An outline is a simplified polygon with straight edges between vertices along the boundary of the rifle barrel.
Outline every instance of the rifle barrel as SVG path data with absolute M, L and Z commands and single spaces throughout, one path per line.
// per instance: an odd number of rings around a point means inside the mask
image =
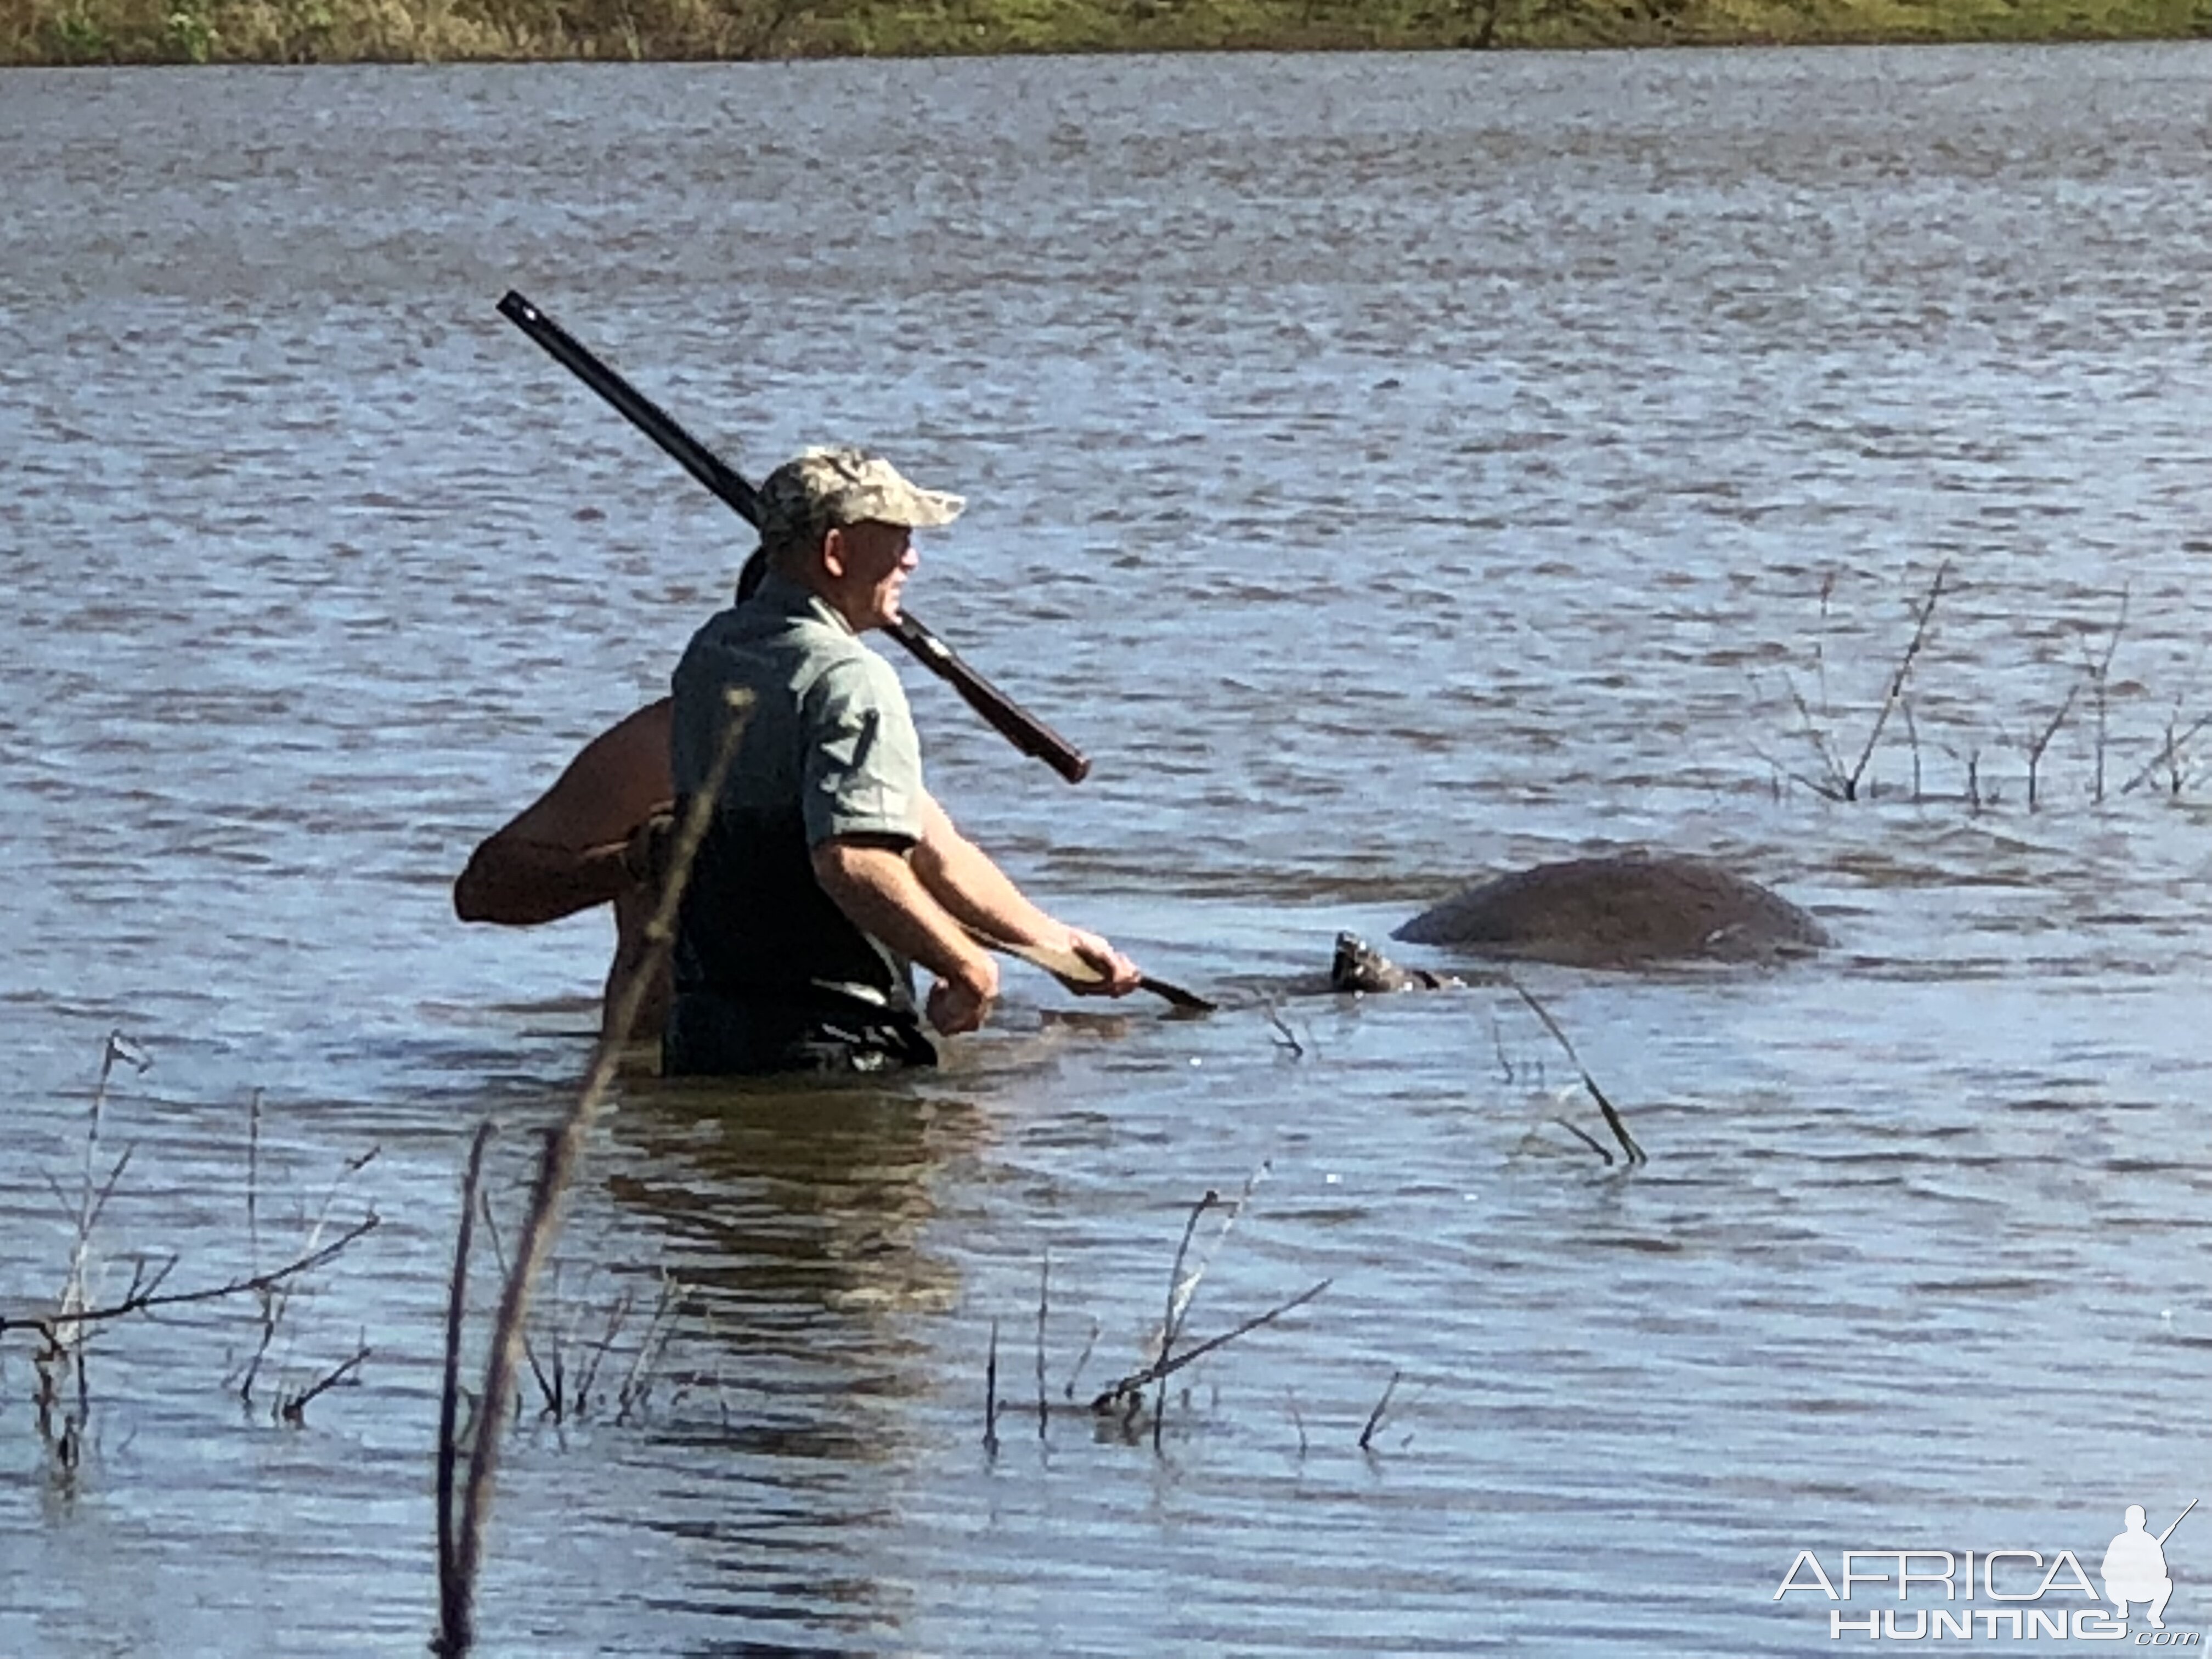
M 2164 1532 L 2158 1535 L 2157 1540 L 2161 1547 L 2186 1516 L 2197 1506 L 2197 1499 L 2192 1498 L 2189 1504 Z
M 500 312 L 678 462 L 694 477 L 757 529 L 759 517 L 758 495 L 751 484 L 690 434 L 677 421 L 520 293 L 510 289 L 497 304 Z M 909 613 L 887 630 L 927 668 L 947 682 L 984 720 L 1025 755 L 1042 760 L 1070 783 L 1079 782 L 1089 774 L 1090 762 L 1081 752 L 968 665 L 951 647 Z

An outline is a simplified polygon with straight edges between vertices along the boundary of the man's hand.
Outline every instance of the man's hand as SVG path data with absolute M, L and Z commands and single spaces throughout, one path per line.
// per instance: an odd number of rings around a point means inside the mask
M 1143 973 L 1132 960 L 1120 953 L 1102 936 L 1071 927 L 1067 931 L 1067 948 L 1100 975 L 1093 981 L 1063 980 L 1063 983 L 1078 994 L 1121 997 L 1139 988 Z
M 942 1035 L 949 1036 L 975 1031 L 985 1023 L 999 993 L 999 976 L 995 962 L 978 953 L 974 965 L 954 979 L 936 979 L 927 997 L 926 1012 L 931 1025 Z
M 657 893 L 666 881 L 676 827 L 672 805 L 658 809 L 632 830 L 623 846 L 621 859 L 622 868 L 634 884 Z

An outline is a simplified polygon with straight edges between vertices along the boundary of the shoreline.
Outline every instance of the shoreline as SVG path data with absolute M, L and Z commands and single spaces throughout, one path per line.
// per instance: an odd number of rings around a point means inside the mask
M 848 0 L 805 10 L 786 0 L 0 0 L 0 68 L 110 65 L 758 61 L 1236 52 L 1395 52 L 2154 42 L 2212 39 L 2212 0 L 1463 0 L 1444 15 L 1409 0 L 1355 6 L 1346 0 L 1207 0 L 1172 9 L 1160 0 L 1068 0 L 1043 18 L 1016 0 L 944 0 L 928 10 L 884 0 Z

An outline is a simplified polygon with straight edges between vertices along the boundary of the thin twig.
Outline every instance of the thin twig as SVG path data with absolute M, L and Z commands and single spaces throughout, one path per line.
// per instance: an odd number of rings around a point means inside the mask
M 1572 1134 L 1601 1158 L 1606 1165 L 1611 1166 L 1614 1161 L 1612 1152 L 1577 1125 L 1565 1117 L 1555 1117 L 1552 1121 Z
M 2175 756 L 2179 747 L 2212 723 L 2212 713 L 2199 718 L 2177 734 L 2173 723 L 2169 722 L 2166 742 L 2160 749 L 2118 792 L 2123 794 L 2130 793 L 2148 781 Z M 2173 793 L 2179 793 L 2178 787 Z
M 468 1272 L 483 1156 L 495 1126 L 488 1118 L 480 1123 L 473 1138 L 463 1176 L 462 1199 L 447 1315 L 436 1468 L 438 1569 L 442 1628 L 454 1628 L 466 1619 L 457 1600 L 461 1589 L 456 1569 L 456 1534 L 459 1518 L 455 1509 L 455 1480 L 459 1455 L 459 1420 L 460 1356 L 465 1317 Z
M 1144 1388 L 1170 1375 L 1245 1334 L 1273 1322 L 1316 1297 L 1329 1287 L 1334 1279 L 1324 1279 L 1267 1311 L 1248 1320 L 1224 1334 L 1171 1357 L 1166 1357 L 1117 1381 L 1093 1399 L 1092 1410 L 1102 1414 L 1111 1411 L 1117 1401 L 1127 1399 L 1133 1407 L 1141 1402 L 1135 1398 Z
M 1197 1223 L 1205 1212 L 1220 1201 L 1215 1189 L 1208 1188 L 1191 1210 L 1171 1269 L 1165 1313 L 1160 1331 L 1158 1357 L 1164 1361 L 1170 1353 L 1180 1322 L 1183 1263 Z M 1164 1379 L 1155 1402 L 1153 1427 L 1156 1450 L 1158 1444 L 1164 1406 L 1165 1387 Z
M 1829 745 L 1825 732 L 1820 727 L 1802 693 L 1785 669 L 1782 675 L 1792 703 L 1800 717 L 1802 732 L 1822 764 L 1826 775 L 1824 780 L 1814 780 L 1793 771 L 1790 775 L 1822 795 L 1831 799 L 1847 799 L 1850 784 L 1838 759 Z
M 1000 1445 L 995 1429 L 997 1408 L 997 1374 L 999 1334 L 999 1321 L 994 1317 L 991 1322 L 989 1346 L 987 1357 L 986 1385 L 986 1419 L 982 1443 L 988 1454 L 994 1457 Z
M 1041 1440 L 1047 1435 L 1048 1408 L 1045 1352 L 1048 1305 L 1049 1268 L 1050 1265 L 1049 1247 L 1048 1243 L 1044 1247 L 1041 1263 L 1039 1301 L 1036 1321 L 1036 1374 L 1038 1431 Z
M 597 1343 L 586 1345 L 586 1360 L 577 1381 L 575 1397 L 579 1413 L 587 1410 L 591 1394 L 606 1356 L 613 1350 L 634 1307 L 635 1293 L 626 1286 L 608 1312 L 604 1329 Z M 651 1344 L 659 1315 L 658 1305 L 645 1334 L 645 1344 Z M 645 1350 L 642 1344 L 638 1356 L 633 1359 L 632 1376 L 635 1376 Z M 664 1280 L 663 1297 L 666 1296 L 667 1281 Z
M 252 1091 L 249 1105 L 248 1175 L 246 1211 L 249 1231 L 249 1267 L 258 1269 L 258 1152 L 264 1090 L 257 1086 Z
M 1200 1285 L 1230 1233 L 1249 1204 L 1259 1182 L 1272 1171 L 1272 1160 L 1263 1159 L 1248 1177 L 1236 1201 L 1229 1206 L 1216 1232 L 1186 1278 L 1181 1279 L 1170 1305 L 1170 1328 L 1161 1349 L 1163 1355 L 1172 1340 L 1180 1336 Z
M 1595 1101 L 1632 1166 L 1649 1161 L 1645 1154 L 1630 1133 L 1621 1116 L 1586 1067 L 1567 1034 L 1541 1003 L 1509 972 L 1504 977 L 1555 1038 L 1577 1071 L 1583 1085 Z
M 655 1369 L 673 1334 L 677 1313 L 681 1306 L 685 1286 L 675 1275 L 664 1273 L 660 1291 L 630 1369 L 617 1395 L 617 1422 L 626 1422 L 632 1412 L 642 1407 L 649 1395 Z
M 0 1315 L 0 1333 L 12 1327 L 37 1329 L 58 1347 L 55 1327 L 111 1320 L 159 1308 L 202 1303 L 273 1287 L 325 1264 L 381 1224 L 373 1211 L 335 1240 L 275 1270 L 236 1279 L 222 1285 L 191 1291 L 161 1292 L 150 1287 L 113 1304 L 56 1316 L 41 1313 Z M 153 1281 L 157 1285 L 174 1264 L 173 1260 Z
M 2100 805 L 2105 799 L 2109 704 L 2109 671 L 2127 620 L 2131 587 L 2124 584 L 2118 615 L 2102 654 L 2093 658 L 2085 638 L 2081 643 L 2083 670 L 2091 685 L 2096 729 L 2094 767 L 2092 799 Z
M 352 1356 L 301 1393 L 287 1398 L 280 1407 L 280 1414 L 285 1421 L 296 1425 L 303 1425 L 306 1407 L 325 1391 L 349 1379 L 373 1353 L 371 1348 L 363 1342 Z
M 1382 1422 L 1402 1375 L 1401 1370 L 1394 1369 L 1385 1389 L 1373 1409 L 1358 1443 L 1358 1448 L 1364 1452 L 1370 1450 L 1371 1439 Z
M 489 1192 L 482 1192 L 478 1197 L 478 1206 L 493 1256 L 495 1267 L 502 1285 L 507 1282 L 511 1269 Z M 544 1414 L 556 1411 L 556 1399 L 554 1385 L 540 1360 L 529 1328 L 526 1326 L 521 1334 L 521 1344 L 525 1360 L 540 1391 Z
M 1071 1402 L 1074 1398 L 1077 1382 L 1092 1353 L 1103 1328 L 1098 1321 L 1094 1317 L 1089 1335 L 1064 1387 L 1064 1398 Z
M 1856 800 L 1860 783 L 1890 714 L 1901 696 L 1908 675 L 1926 640 L 1934 613 L 1951 566 L 1948 560 L 1939 565 L 1926 595 L 1917 608 L 1915 630 L 1892 676 L 1885 697 L 1857 761 L 1844 784 L 1844 799 Z
M 2039 769 L 2045 753 L 2077 700 L 2081 685 L 2078 682 L 2071 685 L 2057 710 L 2043 729 L 2024 745 L 2027 761 L 2027 810 L 2032 812 L 2037 810 Z

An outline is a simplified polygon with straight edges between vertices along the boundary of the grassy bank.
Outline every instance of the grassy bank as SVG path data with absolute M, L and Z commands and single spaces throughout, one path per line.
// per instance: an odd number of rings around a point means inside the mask
M 1632 45 L 2100 40 L 2212 36 L 2212 0 L 0 0 L 0 64 L 410 61 L 563 58 L 746 58 L 817 56 L 1226 49 L 1384 49 L 1568 47 Z

